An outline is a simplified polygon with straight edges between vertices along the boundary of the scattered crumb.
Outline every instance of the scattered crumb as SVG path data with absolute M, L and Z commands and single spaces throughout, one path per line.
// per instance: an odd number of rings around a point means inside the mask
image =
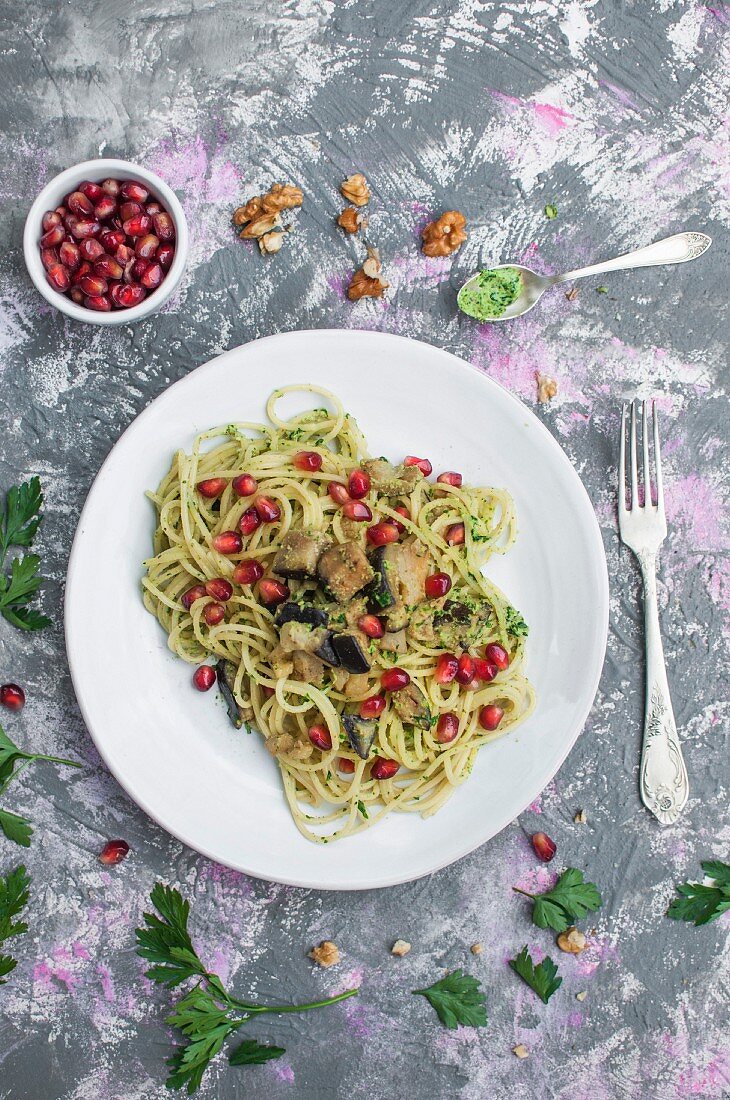
M 588 941 L 584 933 L 573 926 L 558 936 L 556 942 L 561 951 L 573 954 L 580 954 L 588 945 Z
M 528 1058 L 530 1052 L 525 1045 L 521 1043 L 512 1048 L 513 1054 L 520 1059 Z
M 558 386 L 556 380 L 546 375 L 536 372 L 537 390 L 537 399 L 539 403 L 547 403 L 555 397 L 558 391 Z
M 466 219 L 459 211 L 447 211 L 437 219 L 427 224 L 421 232 L 423 241 L 422 250 L 424 254 L 430 257 L 447 256 L 457 251 L 467 238 L 467 234 L 465 230 Z
M 411 951 L 411 944 L 403 939 L 396 940 L 391 949 L 391 954 L 399 957 L 403 957 Z
M 600 286 L 596 288 L 596 292 L 602 294 L 607 294 L 608 292 L 608 287 L 604 286 Z
M 366 177 L 360 173 L 355 173 L 344 180 L 340 187 L 341 194 L 349 202 L 359 207 L 367 204 L 371 196 Z
M 558 217 L 558 207 L 554 204 L 547 204 L 544 208 L 544 213 L 547 219 L 552 220 Z
M 587 991 L 581 991 L 576 994 L 576 998 L 579 1002 L 583 1002 L 586 999 L 587 995 Z
M 363 297 L 381 297 L 389 284 L 382 279 L 381 274 L 382 266 L 378 250 L 373 247 L 368 247 L 368 256 L 361 268 L 354 273 L 348 289 L 348 299 L 355 301 Z
M 328 968 L 333 965 L 337 964 L 340 960 L 340 954 L 337 945 L 331 941 L 323 941 L 317 946 L 312 948 L 308 954 L 313 961 L 324 968 Z
M 580 292 L 578 286 L 573 286 L 569 291 L 565 292 L 565 296 L 568 301 L 572 301 L 576 300 Z
M 579 809 L 574 816 L 574 822 L 580 824 L 585 824 L 587 821 L 587 817 L 585 812 L 583 809 Z
M 477 955 L 481 954 L 483 951 L 483 945 L 479 942 L 475 942 L 477 943 L 472 944 L 470 949 L 472 954 Z
M 337 224 L 350 234 L 355 234 L 362 228 L 366 227 L 368 223 L 361 213 L 354 206 L 349 206 L 342 211 L 337 219 Z

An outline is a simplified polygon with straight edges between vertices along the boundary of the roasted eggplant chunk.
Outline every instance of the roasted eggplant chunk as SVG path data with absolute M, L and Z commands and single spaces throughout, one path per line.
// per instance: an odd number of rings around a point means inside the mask
M 451 651 L 483 644 L 494 631 L 494 615 L 492 606 L 487 600 L 479 599 L 467 593 L 457 592 L 449 597 L 424 603 L 415 610 L 408 628 L 408 635 L 413 639 L 424 644 Z
M 383 458 L 364 461 L 361 465 L 371 478 L 373 487 L 382 494 L 389 497 L 407 496 L 424 476 L 422 472 L 417 466 L 393 465 Z
M 351 747 L 362 759 L 366 760 L 374 742 L 377 732 L 377 723 L 373 720 L 360 718 L 358 715 L 345 715 L 341 718 Z
M 379 614 L 394 605 L 397 599 L 397 587 L 392 576 L 394 569 L 394 563 L 388 553 L 390 547 L 386 545 L 376 549 L 371 558 L 371 564 L 375 575 L 367 588 L 368 610 L 375 614 Z
M 332 635 L 332 646 L 339 659 L 340 666 L 348 672 L 355 674 L 361 674 L 370 670 L 370 663 L 356 635 L 346 633 Z
M 339 602 L 344 602 L 350 599 L 370 582 L 373 576 L 373 570 L 364 552 L 356 542 L 349 541 L 325 550 L 320 556 L 317 569 L 321 583 L 332 597 Z
M 431 713 L 425 698 L 416 685 L 412 682 L 405 688 L 392 694 L 393 707 L 403 723 L 415 725 L 425 729 L 429 729 L 431 722 Z
M 372 556 L 372 563 L 376 576 L 368 589 L 369 610 L 384 617 L 388 631 L 393 632 L 401 630 L 408 625 L 413 607 L 425 599 L 424 583 L 429 570 L 429 555 L 419 552 L 415 542 L 386 544 L 376 550 Z
M 274 621 L 276 626 L 280 627 L 290 621 L 305 623 L 315 627 L 328 625 L 328 616 L 326 612 L 310 605 L 303 605 L 293 602 L 287 602 L 279 606 L 276 612 Z
M 242 727 L 246 719 L 244 710 L 240 707 L 233 694 L 233 686 L 235 675 L 235 666 L 230 662 L 223 660 L 219 660 L 216 665 L 217 678 L 220 691 L 226 705 L 229 717 L 233 725 L 238 729 Z
M 313 653 L 327 664 L 334 667 L 339 666 L 339 658 L 334 648 L 333 643 L 335 636 L 333 633 L 328 631 L 325 635 L 318 647 Z
M 272 564 L 272 571 L 277 575 L 288 578 L 296 578 L 315 577 L 317 573 L 317 564 L 325 544 L 322 536 L 311 536 L 299 531 L 290 531 L 284 538 Z

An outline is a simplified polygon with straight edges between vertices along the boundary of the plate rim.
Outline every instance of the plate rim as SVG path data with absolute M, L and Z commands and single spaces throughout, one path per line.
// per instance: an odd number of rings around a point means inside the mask
M 354 328 L 306 328 L 271 334 L 232 347 L 192 369 L 160 392 L 134 417 L 112 445 L 92 481 L 80 513 L 69 556 L 64 593 L 64 639 L 69 670 L 75 695 L 87 732 L 106 767 L 128 797 L 168 834 L 205 858 L 256 879 L 306 889 L 351 892 L 386 888 L 418 880 L 456 863 L 496 837 L 529 807 L 557 774 L 582 733 L 595 701 L 606 658 L 610 610 L 608 566 L 598 518 L 585 485 L 562 446 L 536 414 L 518 397 L 490 375 L 447 348 L 418 339 L 393 333 Z M 439 858 L 427 869 L 404 874 L 384 874 L 375 881 L 371 879 L 346 883 L 316 882 L 309 878 L 268 874 L 245 866 L 240 862 L 224 861 L 208 848 L 162 820 L 145 799 L 132 792 L 108 758 L 105 750 L 95 734 L 77 667 L 70 608 L 78 570 L 79 548 L 83 537 L 84 523 L 97 485 L 118 446 L 146 420 L 156 403 L 177 387 L 183 387 L 196 375 L 210 371 L 221 361 L 250 346 L 311 336 L 326 339 L 352 334 L 374 340 L 420 345 L 434 352 L 447 354 L 454 364 L 476 373 L 486 385 L 499 389 L 539 433 L 567 471 L 569 480 L 577 487 L 588 520 L 587 528 L 595 548 L 594 564 L 600 577 L 599 606 L 596 616 L 598 648 L 587 702 L 562 754 L 548 776 L 526 795 L 519 811 L 502 816 L 489 837 L 467 841 L 445 858 Z

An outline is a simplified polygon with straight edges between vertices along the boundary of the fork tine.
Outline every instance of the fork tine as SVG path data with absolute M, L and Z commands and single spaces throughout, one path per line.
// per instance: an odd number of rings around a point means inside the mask
M 657 507 L 660 514 L 664 517 L 664 500 L 662 475 L 658 423 L 658 416 L 655 402 L 652 402 L 653 434 L 654 455 L 656 480 Z
M 631 510 L 639 508 L 638 493 L 637 446 L 636 427 L 636 402 L 632 400 L 631 406 L 630 447 L 630 456 L 631 468 L 630 472 L 631 484 Z
M 620 513 L 626 511 L 626 493 L 625 470 L 625 448 L 626 426 L 626 404 L 622 404 L 621 423 L 621 430 L 619 460 L 619 482 L 618 501 Z
M 649 460 L 649 441 L 647 400 L 642 401 L 642 431 L 643 465 L 644 501 L 644 506 L 651 508 L 653 503 L 652 498 L 650 465 Z

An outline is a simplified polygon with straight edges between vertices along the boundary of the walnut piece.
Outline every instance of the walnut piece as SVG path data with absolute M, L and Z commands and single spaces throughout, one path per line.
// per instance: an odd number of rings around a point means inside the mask
M 368 247 L 368 256 L 361 268 L 354 273 L 348 289 L 348 298 L 354 301 L 366 296 L 373 297 L 381 297 L 389 284 L 382 279 L 381 274 L 382 267 L 378 250 L 372 247 Z
M 472 954 L 477 955 L 481 954 L 483 951 L 483 945 L 479 942 L 475 942 L 477 943 L 472 944 L 470 950 Z
M 340 954 L 337 945 L 331 941 L 323 941 L 317 946 L 312 948 L 308 954 L 313 961 L 324 968 L 328 968 L 336 964 L 340 961 Z
M 399 957 L 403 957 L 411 951 L 412 945 L 407 941 L 400 939 L 396 940 L 391 949 L 391 954 Z
M 341 194 L 349 202 L 359 207 L 366 205 L 371 197 L 366 178 L 362 173 L 355 173 L 344 180 L 340 187 Z
M 576 998 L 579 1002 L 583 1002 L 586 999 L 587 995 L 587 991 L 581 991 L 576 994 Z
M 574 816 L 574 822 L 580 824 L 585 824 L 587 821 L 587 816 L 584 810 L 580 808 Z
M 572 926 L 557 937 L 557 944 L 561 951 L 573 954 L 579 954 L 587 948 L 588 942 L 586 936 L 574 926 Z
M 268 233 L 276 227 L 281 225 L 281 219 L 279 213 L 266 214 L 262 213 L 247 224 L 242 230 L 239 235 L 242 239 L 250 239 L 259 238 Z
M 272 254 L 278 252 L 282 246 L 284 238 L 284 232 L 268 232 L 259 237 L 258 242 L 260 250 L 262 254 Z
M 257 217 L 262 211 L 261 204 L 261 196 L 255 196 L 244 205 L 236 209 L 233 216 L 233 225 L 240 226 L 244 225 L 249 221 Z
M 280 215 L 282 210 L 291 209 L 302 205 L 303 193 L 301 189 L 288 184 L 277 183 L 264 195 L 255 196 L 234 211 L 232 220 L 235 227 L 242 227 L 239 236 L 243 239 L 258 239 L 261 253 L 274 253 L 279 251 L 283 242 L 282 235 L 271 232 L 282 225 Z
M 536 373 L 537 389 L 537 399 L 539 403 L 547 403 L 555 397 L 558 391 L 558 386 L 556 380 L 548 376 L 538 372 Z
M 367 221 L 363 219 L 363 215 L 354 207 L 351 206 L 344 209 L 338 217 L 337 222 L 347 233 L 354 234 L 367 225 Z
M 524 1044 L 518 1044 L 512 1048 L 512 1052 L 520 1059 L 523 1059 L 529 1057 L 529 1051 Z
M 431 257 L 448 256 L 455 252 L 467 240 L 467 234 L 465 230 L 466 219 L 459 211 L 447 211 L 436 220 L 429 223 L 422 231 L 423 244 L 422 249 L 424 254 Z

